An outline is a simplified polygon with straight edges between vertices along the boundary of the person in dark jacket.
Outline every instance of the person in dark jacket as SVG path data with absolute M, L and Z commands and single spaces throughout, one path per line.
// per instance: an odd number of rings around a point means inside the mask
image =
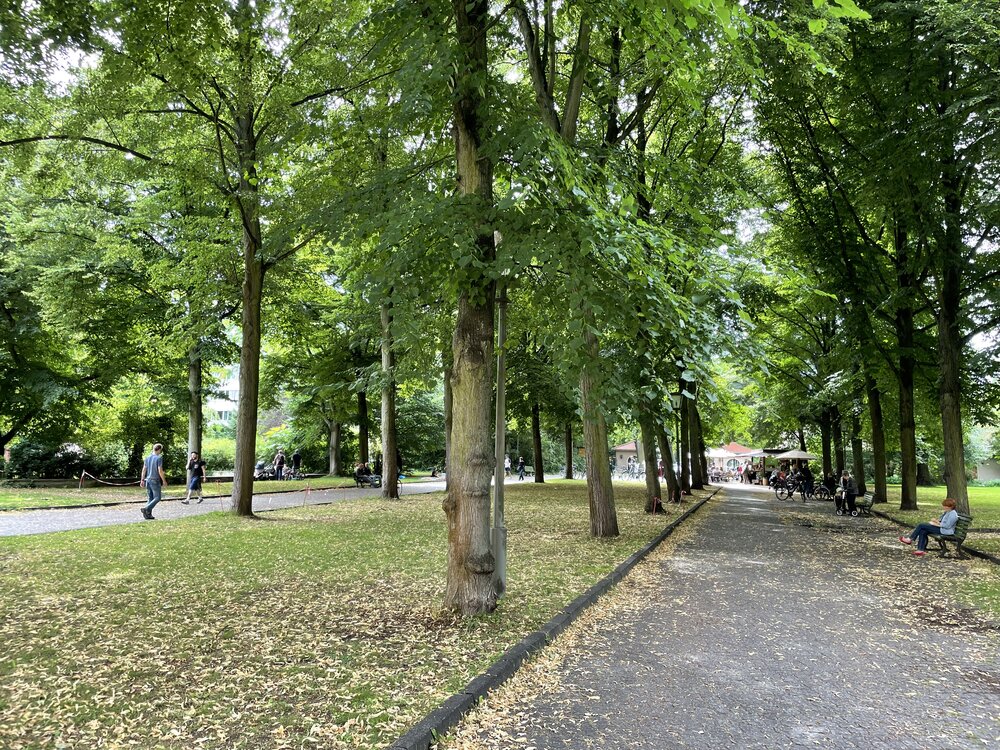
M 842 474 L 840 485 L 842 492 L 842 497 L 838 497 L 836 502 L 838 511 L 845 512 L 856 513 L 856 505 L 855 500 L 858 493 L 857 483 L 851 474 L 845 469 Z

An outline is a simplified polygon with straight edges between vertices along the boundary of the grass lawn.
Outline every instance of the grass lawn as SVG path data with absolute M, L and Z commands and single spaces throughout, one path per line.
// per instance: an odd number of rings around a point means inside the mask
M 973 519 L 967 541 L 971 547 L 1000 556 L 1000 534 L 992 533 L 977 533 L 977 529 L 1000 529 L 1000 487 L 974 487 L 969 487 L 969 498 L 971 514 Z M 900 493 L 900 485 L 890 485 L 888 489 L 889 505 L 876 505 L 875 508 L 914 525 L 920 522 L 939 517 L 943 511 L 941 503 L 947 496 L 946 486 L 918 487 L 918 511 L 899 511 Z
M 80 489 L 66 488 L 16 488 L 0 487 L 0 510 L 20 510 L 41 507 L 67 507 L 110 502 L 145 502 L 145 490 L 134 485 L 126 487 L 100 486 Z M 284 481 L 255 481 L 254 486 L 255 495 L 279 491 L 305 490 L 307 486 L 316 489 L 354 487 L 354 480 L 349 477 L 317 477 L 304 480 Z M 205 486 L 205 496 L 227 495 L 232 493 L 232 482 L 208 482 Z M 186 489 L 182 483 L 168 485 L 163 492 L 165 498 L 185 497 Z
M 187 519 L 0 540 L 0 748 L 360 748 L 383 747 L 527 633 L 536 628 L 663 528 L 669 519 L 643 514 L 644 487 L 615 485 L 621 536 L 613 540 L 590 540 L 585 483 L 563 481 L 508 487 L 506 513 L 509 530 L 509 590 L 496 613 L 462 622 L 440 612 L 446 569 L 446 526 L 439 494 L 407 497 L 402 503 L 371 499 L 278 511 L 256 521 L 215 513 Z

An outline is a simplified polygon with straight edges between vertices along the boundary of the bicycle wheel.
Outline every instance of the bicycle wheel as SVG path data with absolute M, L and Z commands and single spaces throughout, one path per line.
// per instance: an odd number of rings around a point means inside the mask
M 781 501 L 783 501 L 787 499 L 789 495 L 789 491 L 787 487 L 783 486 L 780 486 L 775 489 L 776 498 Z
M 813 497 L 818 500 L 822 500 L 827 501 L 831 500 L 831 494 L 828 488 L 823 485 L 819 485 L 818 487 L 814 488 Z

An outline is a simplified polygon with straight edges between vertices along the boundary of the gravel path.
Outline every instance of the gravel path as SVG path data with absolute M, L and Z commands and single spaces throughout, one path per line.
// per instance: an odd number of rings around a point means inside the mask
M 0 514 L 0 536 L 26 535 L 113 525 L 145 522 L 140 513 L 141 502 L 113 506 L 29 511 L 6 511 Z M 339 502 L 344 500 L 378 496 L 382 490 L 367 488 L 340 488 L 334 489 L 255 495 L 253 501 L 254 512 L 259 513 L 283 508 Z M 229 498 L 211 498 L 200 504 L 183 505 L 179 499 L 162 500 L 154 509 L 154 518 L 169 520 L 229 509 Z M 401 483 L 401 495 L 430 493 L 445 490 L 444 481 Z M 144 490 L 136 489 L 136 500 L 144 496 Z
M 918 591 L 934 589 L 950 578 L 985 574 L 971 564 L 931 558 L 917 560 L 894 539 L 898 532 L 878 521 L 835 518 L 830 503 L 778 504 L 771 493 L 728 487 L 677 541 L 662 548 L 594 609 L 599 611 L 550 648 L 557 654 L 537 660 L 469 717 L 447 748 L 623 749 L 704 748 L 979 748 L 1000 746 L 1000 628 L 977 613 L 941 599 L 913 608 Z

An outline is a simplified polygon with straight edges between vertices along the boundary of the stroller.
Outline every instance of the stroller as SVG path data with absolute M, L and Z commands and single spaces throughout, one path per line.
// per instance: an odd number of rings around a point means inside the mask
M 276 478 L 276 472 L 273 466 L 264 461 L 258 461 L 255 465 L 254 480 L 271 480 Z

